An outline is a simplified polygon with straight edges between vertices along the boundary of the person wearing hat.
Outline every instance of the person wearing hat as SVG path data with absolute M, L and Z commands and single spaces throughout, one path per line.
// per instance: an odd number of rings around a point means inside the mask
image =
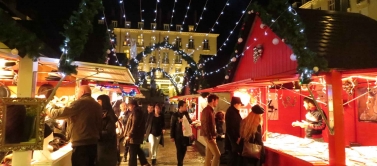
M 231 106 L 227 109 L 225 117 L 226 128 L 225 149 L 227 151 L 228 155 L 228 166 L 231 166 L 238 165 L 239 158 L 238 151 L 239 145 L 238 145 L 240 138 L 240 126 L 242 119 L 241 115 L 240 114 L 240 110 L 243 105 L 240 98 L 238 97 L 232 97 L 231 102 Z
M 319 112 L 323 110 L 318 110 L 313 99 L 306 97 L 303 100 L 304 106 L 307 111 L 308 111 L 306 115 L 305 114 L 306 119 L 300 122 L 298 121 L 292 123 L 293 128 L 294 127 L 298 126 L 302 128 L 305 128 L 305 137 L 309 139 L 313 139 L 315 141 L 320 142 L 324 142 L 322 134 L 322 131 L 326 128 L 326 124 L 323 119 L 321 112 Z M 322 115 L 326 116 L 326 113 Z
M 239 143 L 240 145 L 240 154 L 242 154 L 242 152 L 243 146 L 245 141 L 256 144 L 263 146 L 262 147 L 260 159 L 254 158 L 242 157 L 241 163 L 238 165 L 249 166 L 260 166 L 264 163 L 265 159 L 265 152 L 262 139 L 262 131 L 261 126 L 263 118 L 262 118 L 264 111 L 264 109 L 258 105 L 254 105 L 251 112 L 250 112 L 246 118 L 241 121 L 240 131 L 240 135 L 241 139 Z

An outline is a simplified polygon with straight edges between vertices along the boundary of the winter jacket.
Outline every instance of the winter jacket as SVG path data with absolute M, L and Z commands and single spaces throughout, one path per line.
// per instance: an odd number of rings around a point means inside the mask
M 67 119 L 67 139 L 71 141 L 73 147 L 78 146 L 97 144 L 99 139 L 102 125 L 102 109 L 101 105 L 96 102 L 89 94 L 84 94 L 81 98 L 71 103 L 70 105 L 63 108 L 53 108 L 48 111 L 49 117 L 53 119 Z
M 205 137 L 210 140 L 216 138 L 216 131 L 215 127 L 216 127 L 214 115 L 214 110 L 209 104 L 208 106 L 204 108 L 201 114 L 201 120 L 200 118 L 201 124 L 201 130 L 200 135 Z
M 136 106 L 128 119 L 125 129 L 125 137 L 129 137 L 129 143 L 132 144 L 142 144 L 144 140 L 145 128 L 146 119 L 143 115 L 143 113 L 140 107 L 138 106 Z
M 227 111 L 225 116 L 226 130 L 226 131 L 225 150 L 230 150 L 234 152 L 238 150 L 239 148 L 239 147 L 237 143 L 238 138 L 240 138 L 240 126 L 242 119 L 239 112 L 234 106 L 230 106 Z
M 183 136 L 182 126 L 182 122 L 179 122 L 179 119 L 182 119 L 185 115 L 191 125 L 192 121 L 189 116 L 188 112 L 180 113 L 179 111 L 174 113 L 173 113 L 171 117 L 171 125 L 170 138 L 172 138 L 176 141 L 174 142 L 179 142 L 183 144 L 184 145 L 188 146 L 190 144 L 189 140 L 190 141 L 189 137 L 187 137 Z

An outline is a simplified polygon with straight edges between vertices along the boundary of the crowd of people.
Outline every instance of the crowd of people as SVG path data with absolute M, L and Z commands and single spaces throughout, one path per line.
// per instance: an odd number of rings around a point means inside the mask
M 89 86 L 84 85 L 79 88 L 76 95 L 76 101 L 63 108 L 52 106 L 47 110 L 48 116 L 52 119 L 67 119 L 67 138 L 72 144 L 73 151 L 71 160 L 73 166 L 112 166 L 119 165 L 121 161 L 128 161 L 128 166 L 137 166 L 137 158 L 142 166 L 157 165 L 157 152 L 160 145 L 164 146 L 165 120 L 162 105 L 158 103 L 154 104 L 150 103 L 147 108 L 147 112 L 144 112 L 136 100 L 120 104 L 120 112 L 116 114 L 112 107 L 109 96 L 105 95 L 100 95 L 96 100 L 91 97 L 91 90 Z M 242 119 L 240 114 L 240 110 L 243 105 L 239 97 L 232 97 L 230 105 L 226 112 L 215 112 L 215 107 L 217 107 L 219 101 L 219 97 L 211 93 L 207 98 L 208 104 L 201 112 L 201 130 L 200 135 L 204 137 L 206 143 L 205 150 L 205 166 L 219 166 L 222 152 L 219 150 L 223 147 L 227 157 L 229 166 L 260 166 L 264 163 L 265 155 L 262 137 L 262 126 L 264 109 L 258 105 L 254 105 L 246 118 Z M 177 166 L 183 166 L 187 148 L 191 144 L 191 137 L 184 134 L 185 127 L 183 122 L 187 120 L 190 125 L 192 122 L 188 111 L 189 107 L 185 101 L 179 100 L 177 111 L 171 114 L 170 129 L 170 140 L 175 143 L 177 158 Z M 307 123 L 300 122 L 295 122 L 292 126 L 299 126 L 306 129 L 307 136 L 321 142 L 322 131 L 325 127 L 320 114 L 318 112 L 313 101 L 305 98 L 304 105 L 308 110 L 306 118 Z M 244 146 L 250 143 L 261 146 L 260 157 L 256 158 L 243 155 Z M 149 152 L 151 159 L 151 164 L 149 163 L 141 146 L 145 141 L 149 142 L 150 147 Z M 123 158 L 121 158 L 120 150 L 123 145 L 125 147 Z

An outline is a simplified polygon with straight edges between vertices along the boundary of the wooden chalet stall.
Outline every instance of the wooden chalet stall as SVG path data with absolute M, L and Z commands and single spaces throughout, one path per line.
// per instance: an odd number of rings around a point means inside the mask
M 313 75 L 311 83 L 301 87 L 298 83 L 298 75 L 296 71 L 297 63 L 290 58 L 292 51 L 284 42 L 280 42 L 276 45 L 271 42 L 274 38 L 280 38 L 268 28 L 260 29 L 261 19 L 257 16 L 249 21 L 253 22 L 245 45 L 252 48 L 261 43 L 264 49 L 263 54 L 257 62 L 253 63 L 253 50 L 246 50 L 245 54 L 239 61 L 231 83 L 199 91 L 200 92 L 229 92 L 242 98 L 248 95 L 249 104 L 243 109 L 250 111 L 250 105 L 259 104 L 265 107 L 264 122 L 263 127 L 265 136 L 266 156 L 266 166 L 289 165 L 377 165 L 377 134 L 377 88 L 377 65 L 376 61 L 377 53 L 377 22 L 363 15 L 354 13 L 340 13 L 331 11 L 311 10 L 296 10 L 306 27 L 305 32 L 308 39 L 307 47 L 319 55 L 327 58 L 329 71 Z M 302 99 L 306 96 L 310 96 L 311 90 L 319 106 L 327 115 L 329 123 L 323 133 L 325 143 L 315 142 L 304 138 L 304 129 L 291 126 L 292 122 L 305 119 L 306 110 L 304 109 Z M 329 128 L 334 129 L 333 133 L 329 132 Z M 265 31 L 270 35 L 264 35 Z

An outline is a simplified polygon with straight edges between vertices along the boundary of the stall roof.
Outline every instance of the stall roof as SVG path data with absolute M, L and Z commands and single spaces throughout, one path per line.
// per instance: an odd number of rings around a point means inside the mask
M 298 9 L 297 12 L 305 26 L 305 30 L 308 41 L 307 45 L 310 50 L 317 53 L 319 56 L 323 56 L 327 59 L 329 68 L 344 69 L 357 69 L 376 68 L 377 64 L 375 60 L 377 57 L 377 49 L 376 45 L 377 41 L 377 21 L 358 13 L 341 12 L 322 10 Z
M 130 84 L 134 85 L 135 81 L 129 70 L 125 67 L 122 67 L 110 65 L 100 64 L 84 62 L 75 61 L 72 63 L 78 66 L 77 71 L 79 72 L 73 77 L 80 78 L 84 78 L 90 80 L 94 80 L 112 82 Z M 39 59 L 39 63 L 44 65 L 48 65 L 52 67 L 57 68 L 58 62 L 59 64 L 59 59 L 52 58 L 40 57 Z

